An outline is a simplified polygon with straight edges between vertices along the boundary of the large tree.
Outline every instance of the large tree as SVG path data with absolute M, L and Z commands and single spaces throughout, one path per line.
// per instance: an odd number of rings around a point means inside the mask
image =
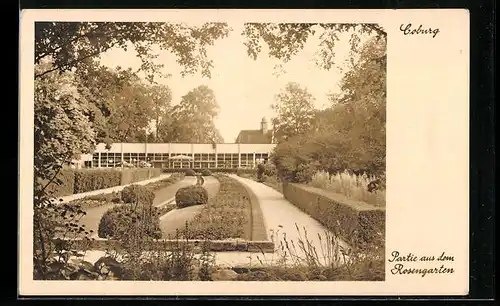
M 224 142 L 217 128 L 215 127 L 214 120 L 218 116 L 219 108 L 213 90 L 203 84 L 192 90 L 182 97 L 181 102 L 173 107 L 170 124 L 164 136 L 164 140 L 170 142 L 217 143 Z
M 290 82 L 285 87 L 276 97 L 276 103 L 272 105 L 272 109 L 276 112 L 276 117 L 272 118 L 272 120 L 275 136 L 279 140 L 285 140 L 291 137 L 304 134 L 311 129 L 314 112 L 314 98 L 307 90 L 296 83 Z
M 53 178 L 55 169 L 59 169 L 67 162 L 74 158 L 78 158 L 80 153 L 88 153 L 93 150 L 95 143 L 95 132 L 86 115 L 88 111 L 88 102 L 78 92 L 72 81 L 72 77 L 69 73 L 57 74 L 44 74 L 43 76 L 35 80 L 34 121 L 34 162 L 35 178 L 48 179 Z M 36 72 L 45 69 L 50 69 L 50 64 L 45 63 L 34 68 Z

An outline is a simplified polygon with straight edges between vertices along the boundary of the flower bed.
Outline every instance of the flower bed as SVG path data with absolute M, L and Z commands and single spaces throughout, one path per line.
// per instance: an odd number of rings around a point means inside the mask
M 252 228 L 251 216 L 252 212 L 250 196 L 244 186 L 235 180 L 223 175 L 215 175 L 220 182 L 220 188 L 218 194 L 213 198 L 209 200 L 207 204 L 197 216 L 188 224 L 187 228 L 181 232 L 181 236 L 191 239 L 201 239 L 220 240 L 230 238 L 241 238 L 247 240 L 251 240 Z

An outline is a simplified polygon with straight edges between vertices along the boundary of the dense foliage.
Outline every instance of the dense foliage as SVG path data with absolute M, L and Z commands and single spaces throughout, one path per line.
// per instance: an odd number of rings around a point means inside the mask
M 379 176 L 385 172 L 385 131 L 386 117 L 385 113 L 386 101 L 386 78 L 385 41 L 381 39 L 372 39 L 367 42 L 361 50 L 360 57 L 357 63 L 350 71 L 346 73 L 341 83 L 342 94 L 331 96 L 332 106 L 316 112 L 312 126 L 306 133 L 297 133 L 278 144 L 272 157 L 272 161 L 277 167 L 282 178 L 295 182 L 309 182 L 316 171 L 323 170 L 333 173 L 348 171 Z
M 176 206 L 179 208 L 182 208 L 195 205 L 200 205 L 208 203 L 208 191 L 200 185 L 193 185 L 178 189 L 175 195 Z

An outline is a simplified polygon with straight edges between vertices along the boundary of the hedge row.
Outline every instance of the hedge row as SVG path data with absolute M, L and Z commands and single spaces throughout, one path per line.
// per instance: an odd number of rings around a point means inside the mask
M 117 186 L 119 186 L 121 182 L 121 171 L 113 169 L 87 169 L 83 170 L 75 170 L 74 194 L 85 192 L 101 189 Z
M 283 192 L 286 199 L 318 221 L 328 229 L 337 234 L 346 242 L 355 247 L 363 248 L 373 246 L 384 247 L 385 243 L 385 209 L 373 206 L 366 203 L 352 200 L 342 195 L 316 188 L 300 184 L 291 183 L 283 184 Z
M 46 189 L 47 194 L 54 197 L 58 197 L 113 187 L 122 185 L 126 185 L 140 181 L 145 180 L 159 176 L 161 173 L 161 169 L 151 168 L 140 168 L 136 169 L 125 169 L 121 171 L 117 169 L 80 169 L 76 170 L 70 169 L 62 169 L 54 181 Z M 44 185 L 48 183 L 48 181 L 42 181 Z
M 232 174 L 245 173 L 252 174 L 256 173 L 257 169 L 235 168 L 205 168 L 203 169 L 191 169 L 197 172 L 201 172 L 200 173 L 204 170 L 208 170 L 212 173 L 234 173 Z M 165 173 L 170 173 L 181 172 L 185 173 L 188 170 L 192 170 L 190 169 L 192 168 L 179 168 L 177 169 L 165 168 L 161 170 Z
M 122 172 L 121 181 L 121 185 L 125 185 L 137 182 L 144 180 L 146 180 L 159 176 L 161 173 L 161 169 L 157 168 L 140 168 L 136 169 L 124 169 L 120 172 Z

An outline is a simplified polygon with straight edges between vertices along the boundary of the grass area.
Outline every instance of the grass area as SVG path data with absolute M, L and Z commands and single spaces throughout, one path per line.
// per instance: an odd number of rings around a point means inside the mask
M 351 199 L 365 202 L 366 203 L 381 207 L 385 207 L 386 197 L 385 189 L 378 190 L 371 192 L 368 191 L 368 184 L 375 179 L 366 175 L 356 175 L 345 172 L 332 175 L 324 171 L 319 171 L 313 175 L 312 180 L 310 184 L 311 186 L 327 190 L 344 195 Z
M 251 237 L 252 228 L 251 219 L 251 202 L 250 197 L 246 189 L 242 184 L 227 176 L 218 174 L 214 176 L 219 180 L 220 184 L 219 191 L 215 197 L 211 198 L 201 212 L 192 219 L 188 224 L 187 228 L 181 231 L 180 236 L 190 239 L 206 239 L 217 240 L 231 238 L 241 238 L 249 240 Z

